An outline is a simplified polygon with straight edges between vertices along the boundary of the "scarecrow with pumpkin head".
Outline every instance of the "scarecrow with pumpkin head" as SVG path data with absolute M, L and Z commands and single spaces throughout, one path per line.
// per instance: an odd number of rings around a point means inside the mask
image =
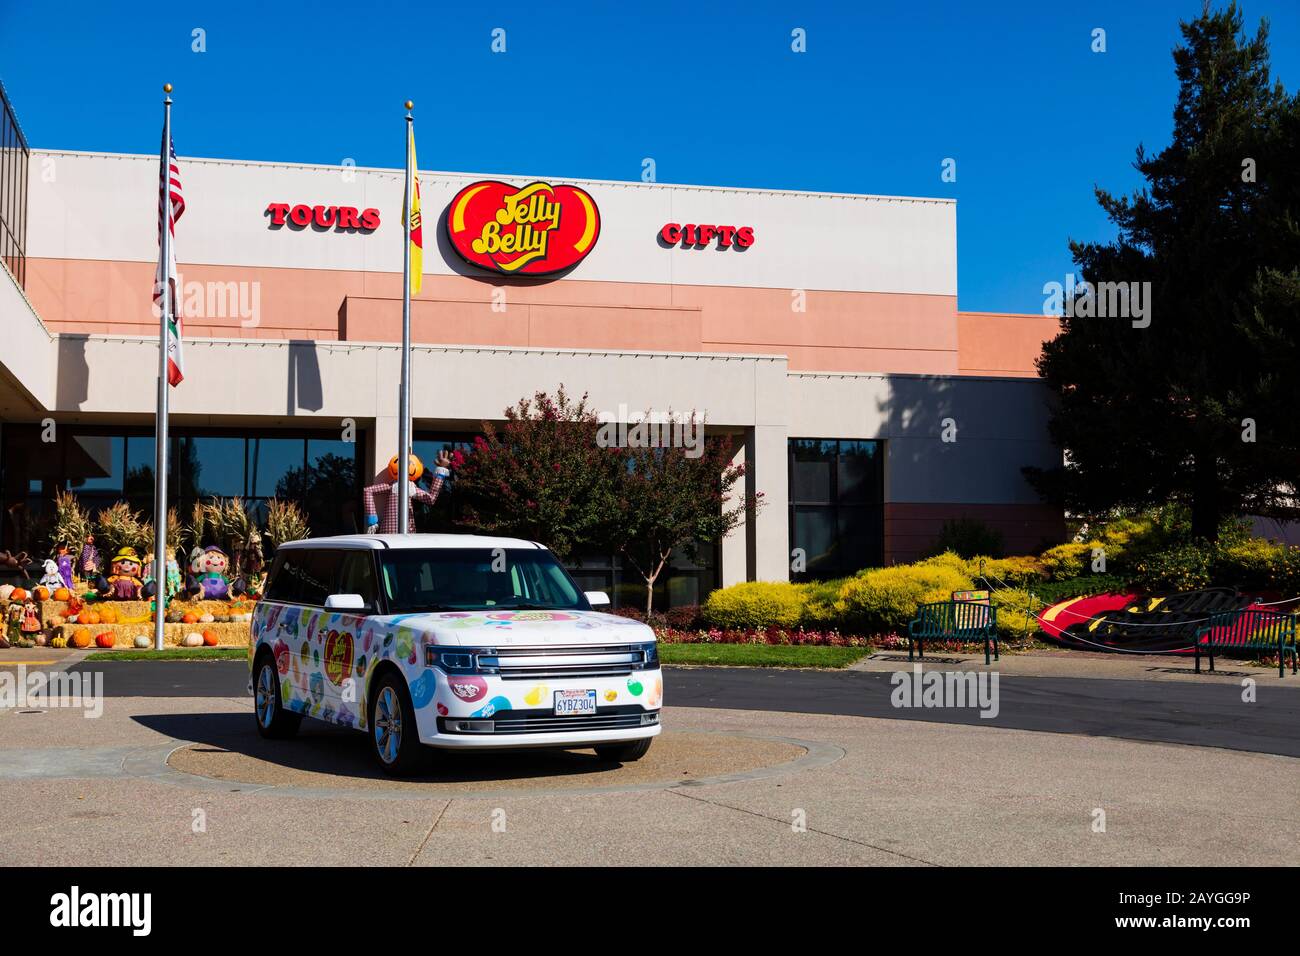
M 389 463 L 387 471 L 390 481 L 372 484 L 364 488 L 364 502 L 366 515 L 367 533 L 393 534 L 399 532 L 398 508 L 399 504 L 398 482 L 399 470 L 398 457 L 394 456 Z M 406 478 L 409 483 L 409 498 L 411 502 L 422 501 L 432 505 L 436 501 L 446 479 L 450 477 L 451 456 L 444 450 L 438 453 L 435 470 L 429 491 L 419 487 L 418 482 L 424 473 L 423 465 L 413 453 L 409 458 Z M 377 496 L 387 494 L 382 520 L 377 505 Z M 408 515 L 408 532 L 415 532 L 415 519 L 413 511 Z
M 97 583 L 97 591 L 102 598 L 114 600 L 140 600 L 143 584 L 141 577 L 142 564 L 139 556 L 133 547 L 123 546 L 110 562 L 111 575 L 107 578 L 100 577 Z

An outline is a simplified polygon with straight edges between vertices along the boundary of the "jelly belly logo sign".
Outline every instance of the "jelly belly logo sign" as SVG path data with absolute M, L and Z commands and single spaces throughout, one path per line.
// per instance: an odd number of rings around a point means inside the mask
M 596 244 L 600 231 L 600 214 L 590 195 L 576 186 L 535 182 L 521 188 L 495 181 L 483 181 L 466 186 L 453 198 L 446 217 L 448 238 L 458 254 L 470 264 L 489 270 L 512 275 L 547 275 L 567 270 L 582 260 Z

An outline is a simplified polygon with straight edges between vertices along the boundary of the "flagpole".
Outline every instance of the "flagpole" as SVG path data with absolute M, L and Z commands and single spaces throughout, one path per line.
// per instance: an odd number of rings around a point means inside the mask
M 399 409 L 398 496 L 398 529 L 401 534 L 409 530 L 410 497 L 409 462 L 411 450 L 410 373 L 411 330 L 410 325 L 411 203 L 414 189 L 411 150 L 413 126 L 412 101 L 406 103 L 406 147 L 403 249 L 403 295 L 401 373 Z
M 170 276 L 163 275 L 160 317 L 159 364 L 155 451 L 155 543 L 154 564 L 155 608 L 154 645 L 157 650 L 164 649 L 164 626 L 167 597 L 166 593 L 168 424 L 169 400 L 167 333 L 169 316 L 173 307 Z M 171 83 L 164 84 L 164 123 L 160 175 L 161 263 L 169 263 L 171 251 L 170 166 L 171 139 L 170 135 Z

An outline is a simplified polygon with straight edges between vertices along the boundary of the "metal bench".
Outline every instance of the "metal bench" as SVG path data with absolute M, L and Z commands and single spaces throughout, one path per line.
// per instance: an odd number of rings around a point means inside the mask
M 1285 677 L 1284 663 L 1286 656 L 1290 654 L 1293 674 L 1297 671 L 1296 622 L 1295 615 L 1276 611 L 1247 608 L 1211 614 L 1208 623 L 1197 629 L 1195 643 L 1195 671 L 1200 674 L 1200 660 L 1203 650 L 1209 658 L 1209 671 L 1214 672 L 1214 650 L 1239 651 L 1275 651 L 1278 655 L 1279 677 Z
M 946 601 L 919 605 L 917 616 L 908 626 L 909 646 L 909 660 L 913 660 L 914 647 L 923 660 L 924 639 L 936 640 L 983 641 L 987 666 L 990 662 L 990 648 L 994 659 L 1000 659 L 996 626 L 996 608 L 984 603 L 957 601 Z

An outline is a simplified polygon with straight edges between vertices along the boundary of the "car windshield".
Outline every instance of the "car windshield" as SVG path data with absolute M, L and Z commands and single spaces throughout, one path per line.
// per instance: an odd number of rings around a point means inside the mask
M 546 609 L 589 610 L 590 606 L 583 593 L 549 551 L 536 549 L 484 548 L 450 549 L 394 549 L 381 552 L 382 585 L 390 614 L 448 610 Z

